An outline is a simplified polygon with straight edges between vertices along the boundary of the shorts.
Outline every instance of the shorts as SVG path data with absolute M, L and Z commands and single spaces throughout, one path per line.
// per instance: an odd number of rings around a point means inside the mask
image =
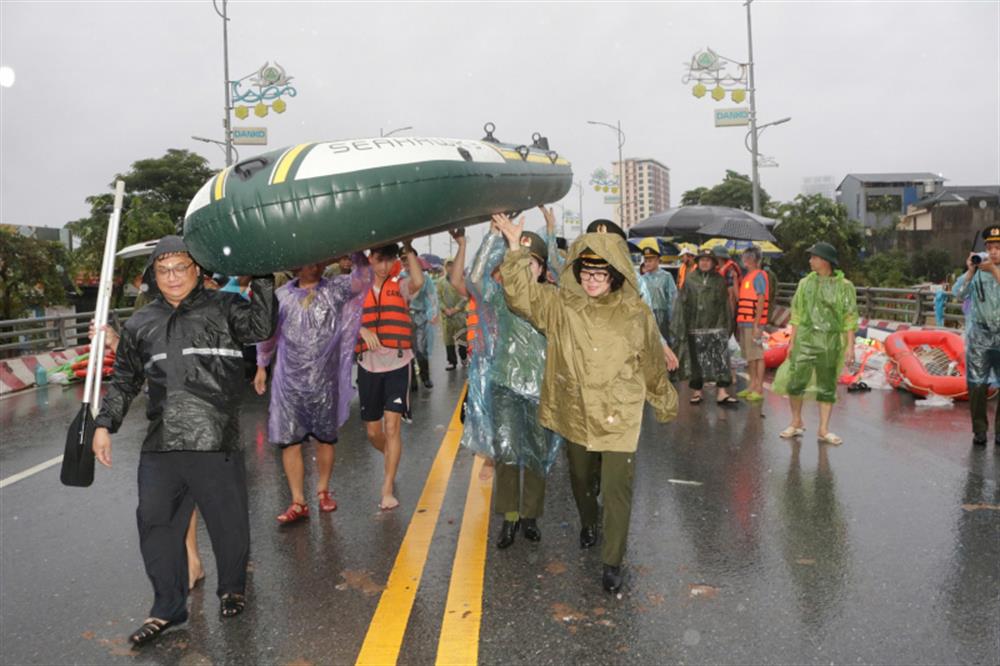
M 382 420 L 385 411 L 400 413 L 405 417 L 409 416 L 410 372 L 409 365 L 385 372 L 371 372 L 358 365 L 357 383 L 359 395 L 361 421 L 370 422 Z
M 763 360 L 764 356 L 764 349 L 760 342 L 754 338 L 753 332 L 754 330 L 752 326 L 745 326 L 739 325 L 738 330 L 738 341 L 742 356 L 747 362 Z

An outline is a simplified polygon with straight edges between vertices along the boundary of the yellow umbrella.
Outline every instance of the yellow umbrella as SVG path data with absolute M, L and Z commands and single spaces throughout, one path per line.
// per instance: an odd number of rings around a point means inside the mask
M 718 238 L 714 238 L 707 241 L 701 245 L 701 249 L 713 249 L 718 246 L 722 246 L 731 251 L 739 251 L 748 247 L 752 244 L 760 249 L 764 255 L 779 255 L 783 253 L 781 249 L 773 243 L 769 241 L 750 241 Z

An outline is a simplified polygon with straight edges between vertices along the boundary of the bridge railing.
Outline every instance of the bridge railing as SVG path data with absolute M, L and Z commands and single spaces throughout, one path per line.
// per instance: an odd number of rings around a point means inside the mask
M 919 325 L 934 325 L 934 302 L 936 293 L 928 288 L 914 289 L 860 287 L 856 287 L 859 316 L 874 320 L 882 319 Z M 963 328 L 965 320 L 960 303 L 951 297 L 945 307 L 944 319 L 946 327 Z M 779 283 L 775 299 L 779 305 L 789 306 L 797 285 L 790 283 Z
M 67 348 L 88 343 L 88 329 L 95 312 L 79 312 L 70 314 L 33 318 L 6 320 L 0 321 L 0 358 L 7 358 Z M 112 311 L 119 321 L 127 319 L 133 312 L 133 308 L 120 308 Z

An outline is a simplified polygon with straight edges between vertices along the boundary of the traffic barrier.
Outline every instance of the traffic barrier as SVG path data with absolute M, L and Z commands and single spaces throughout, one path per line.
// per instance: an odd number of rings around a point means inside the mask
M 58 351 L 53 351 L 35 355 L 24 356 L 0 361 L 0 395 L 6 394 L 30 388 L 36 385 L 35 372 L 40 365 L 46 372 L 56 367 L 64 364 L 87 352 L 90 347 L 86 345 Z

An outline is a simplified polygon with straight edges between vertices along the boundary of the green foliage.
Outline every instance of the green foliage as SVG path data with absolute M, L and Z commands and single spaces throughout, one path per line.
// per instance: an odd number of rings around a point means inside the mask
M 905 253 L 898 250 L 888 251 L 869 257 L 863 264 L 863 268 L 860 276 L 856 276 L 856 284 L 889 288 L 902 288 L 911 285 L 914 281 L 910 274 L 910 260 Z
M 65 267 L 67 263 L 67 251 L 60 242 L 44 241 L 24 236 L 9 226 L 0 226 L 0 319 L 14 319 L 27 315 L 29 309 L 65 303 Z
M 213 173 L 204 158 L 185 150 L 170 149 L 163 157 L 134 162 L 129 172 L 116 176 L 126 182 L 126 190 L 118 241 L 118 248 L 177 232 L 183 221 L 183 216 L 192 197 Z M 70 223 L 66 226 L 80 239 L 79 248 L 73 252 L 73 268 L 76 273 L 96 276 L 100 271 L 108 225 L 113 209 L 113 193 L 103 193 L 87 197 L 91 212 L 89 216 Z M 141 272 L 144 262 L 142 257 L 117 263 L 116 274 L 127 283 Z M 116 286 L 114 299 L 117 305 L 121 305 L 123 288 Z
M 872 195 L 867 198 L 866 205 L 866 210 L 875 215 L 876 221 L 875 228 L 884 228 L 895 229 L 897 223 L 899 218 L 900 208 L 900 201 L 898 196 L 890 195 Z
M 915 282 L 926 281 L 938 283 L 944 281 L 952 271 L 952 263 L 949 253 L 940 249 L 928 249 L 913 255 L 909 259 L 909 274 L 915 277 Z
M 706 205 L 725 206 L 749 211 L 753 211 L 752 200 L 752 181 L 750 177 L 728 169 L 722 182 L 710 188 L 701 187 L 685 192 L 682 196 L 681 205 Z M 760 193 L 761 211 L 769 210 L 771 198 L 762 187 Z
M 846 209 L 840 204 L 818 194 L 809 196 L 799 195 L 792 202 L 780 204 L 777 208 L 776 216 L 780 222 L 772 231 L 783 251 L 783 256 L 773 261 L 772 266 L 782 281 L 794 282 L 809 271 L 809 256 L 807 251 L 815 242 L 824 241 L 830 243 L 837 249 L 841 269 L 850 277 L 857 265 L 859 256 L 864 244 L 864 232 L 860 223 L 848 220 Z

